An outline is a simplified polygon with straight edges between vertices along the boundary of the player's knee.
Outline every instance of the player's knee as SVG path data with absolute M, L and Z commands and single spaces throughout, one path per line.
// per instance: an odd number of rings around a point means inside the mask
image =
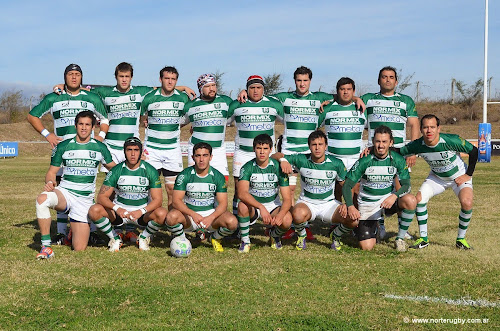
M 292 211 L 292 215 L 293 221 L 300 223 L 307 221 L 307 212 L 304 208 L 300 208 L 294 208 Z
M 416 208 L 417 202 L 417 200 L 415 196 L 411 194 L 407 194 L 406 196 L 405 194 L 403 201 L 404 201 L 403 208 L 412 210 Z
M 164 207 L 160 207 L 155 210 L 156 218 L 155 222 L 159 224 L 164 224 L 166 217 L 168 213 L 166 209 Z
M 373 249 L 376 243 L 371 240 L 363 240 L 365 241 L 360 241 L 360 248 L 363 250 L 369 251 Z
M 283 227 L 288 228 L 291 226 L 292 220 L 292 214 L 291 216 L 290 212 L 287 212 L 284 217 L 283 220 Z
M 176 224 L 180 223 L 180 220 L 183 216 L 178 210 L 174 209 L 170 211 L 169 211 L 167 215 L 166 216 L 166 224 L 170 226 L 176 225 Z
M 51 218 L 50 212 L 49 208 L 53 208 L 57 205 L 58 201 L 58 200 L 57 196 L 55 192 L 43 192 L 37 197 L 36 202 L 36 208 L 37 218 L 43 218 L 41 219 Z
M 99 204 L 95 204 L 91 206 L 88 212 L 88 217 L 93 221 L 95 221 L 101 218 L 103 213 L 105 212 L 104 208 Z
M 237 226 L 238 226 L 238 222 L 236 217 L 232 214 L 228 212 L 227 213 L 228 215 L 226 221 L 226 228 L 227 228 L 231 230 L 236 230 Z
M 460 202 L 461 204 L 461 208 L 464 210 L 469 210 L 473 208 L 473 199 L 471 198 L 462 198 Z
M 237 207 L 238 211 L 238 215 L 244 217 L 248 217 L 250 212 L 248 206 L 244 203 L 240 201 L 239 203 L 238 201 L 238 205 Z

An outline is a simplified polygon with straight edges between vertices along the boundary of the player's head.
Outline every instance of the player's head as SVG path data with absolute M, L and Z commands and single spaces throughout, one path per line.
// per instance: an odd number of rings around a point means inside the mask
M 265 162 L 268 159 L 272 149 L 273 143 L 272 138 L 267 134 L 261 134 L 257 136 L 256 136 L 253 141 L 253 149 L 255 153 L 257 161 Z
M 381 125 L 375 129 L 374 133 L 373 142 L 374 147 L 373 151 L 375 155 L 379 158 L 384 158 L 388 155 L 390 147 L 392 146 L 394 141 L 392 131 L 390 128 L 384 125 Z
M 216 77 L 212 74 L 202 74 L 197 80 L 197 86 L 199 90 L 200 94 L 200 96 L 204 99 L 210 100 L 214 99 L 217 93 Z
M 428 145 L 434 145 L 438 142 L 439 138 L 440 130 L 440 119 L 436 115 L 432 114 L 428 114 L 423 116 L 420 122 L 420 130 L 423 136 L 424 142 Z
M 379 85 L 382 93 L 394 93 L 394 91 L 397 85 L 398 81 L 397 72 L 396 68 L 395 68 L 391 66 L 386 66 L 379 70 L 378 83 Z
M 301 95 L 307 94 L 309 91 L 311 81 L 312 77 L 312 71 L 308 68 L 304 66 L 301 66 L 296 69 L 294 73 L 294 78 L 296 86 L 296 92 Z
M 139 138 L 135 137 L 130 137 L 125 140 L 124 145 L 124 150 L 125 158 L 129 166 L 135 166 L 138 162 L 139 164 L 142 154 L 142 144 Z
M 262 77 L 257 75 L 253 75 L 249 77 L 248 77 L 246 85 L 247 89 L 248 98 L 253 102 L 257 102 L 261 100 L 264 94 L 264 81 Z
M 163 91 L 169 94 L 172 93 L 176 86 L 179 75 L 179 74 L 176 68 L 172 66 L 167 66 L 160 70 L 160 78 L 159 78 Z
M 341 104 L 345 105 L 350 103 L 351 102 L 355 92 L 355 83 L 351 78 L 347 77 L 343 77 L 338 80 L 338 81 L 336 85 L 336 89 L 339 100 Z
M 327 147 L 327 138 L 326 134 L 322 131 L 320 130 L 316 130 L 311 133 L 308 138 L 308 143 L 310 151 L 311 149 L 311 154 L 316 158 L 322 158 L 325 154 Z
M 66 86 L 71 90 L 76 90 L 80 88 L 82 83 L 82 79 L 83 75 L 82 70 L 80 66 L 76 64 L 70 64 L 65 68 L 64 75 L 64 81 Z
M 211 145 L 205 142 L 202 142 L 195 144 L 193 148 L 193 153 L 192 157 L 195 164 L 195 168 L 202 171 L 208 168 L 210 162 L 212 158 L 212 149 Z
M 90 136 L 97 121 L 92 111 L 85 110 L 87 111 L 82 111 L 77 114 L 75 118 L 75 125 L 77 133 L 79 140 L 87 140 Z
M 115 76 L 117 83 L 117 87 L 121 92 L 128 91 L 130 87 L 132 78 L 133 76 L 133 68 L 131 64 L 125 62 L 121 62 L 123 63 L 118 64 L 115 69 Z

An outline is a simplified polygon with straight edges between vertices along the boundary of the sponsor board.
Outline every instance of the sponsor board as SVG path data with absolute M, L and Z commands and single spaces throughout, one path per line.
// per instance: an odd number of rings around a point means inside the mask
M 18 142 L 0 142 L 0 157 L 14 157 L 18 156 L 19 149 L 18 146 Z

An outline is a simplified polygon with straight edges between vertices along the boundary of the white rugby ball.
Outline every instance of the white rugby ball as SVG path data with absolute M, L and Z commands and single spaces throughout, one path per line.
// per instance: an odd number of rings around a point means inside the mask
M 173 256 L 180 258 L 181 257 L 187 257 L 191 254 L 192 248 L 192 246 L 190 242 L 187 238 L 180 236 L 172 239 L 170 243 L 170 250 Z

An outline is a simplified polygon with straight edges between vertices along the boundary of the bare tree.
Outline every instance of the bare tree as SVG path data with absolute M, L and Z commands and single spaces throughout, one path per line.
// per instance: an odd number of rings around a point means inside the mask
M 217 90 L 217 94 L 227 94 L 223 89 L 224 83 L 222 82 L 222 78 L 225 74 L 225 72 L 220 72 L 222 71 L 217 70 L 214 74 L 216 81 Z
M 25 99 L 22 94 L 22 90 L 16 90 L 18 91 L 11 90 L 13 91 L 4 91 L 0 97 L 0 111 L 2 114 L 2 123 L 10 123 L 19 121 L 25 118 L 27 108 Z
M 281 91 L 282 89 L 282 81 L 281 74 L 279 73 L 274 73 L 272 74 L 266 75 L 263 77 L 264 81 L 265 89 L 265 94 L 270 95 L 275 94 Z
M 462 81 L 455 80 L 455 84 L 456 88 L 459 93 L 460 97 L 460 101 L 459 101 L 462 106 L 468 110 L 471 121 L 477 119 L 477 115 L 475 110 L 473 106 L 477 100 L 478 100 L 482 97 L 483 79 L 478 79 L 475 83 L 469 86 Z
M 413 84 L 411 81 L 413 78 L 415 74 L 415 72 L 409 75 L 405 76 L 403 76 L 403 72 L 402 69 L 399 69 L 397 73 L 398 77 L 399 77 L 398 81 L 398 85 L 397 90 L 400 92 L 404 91 L 405 89 Z

